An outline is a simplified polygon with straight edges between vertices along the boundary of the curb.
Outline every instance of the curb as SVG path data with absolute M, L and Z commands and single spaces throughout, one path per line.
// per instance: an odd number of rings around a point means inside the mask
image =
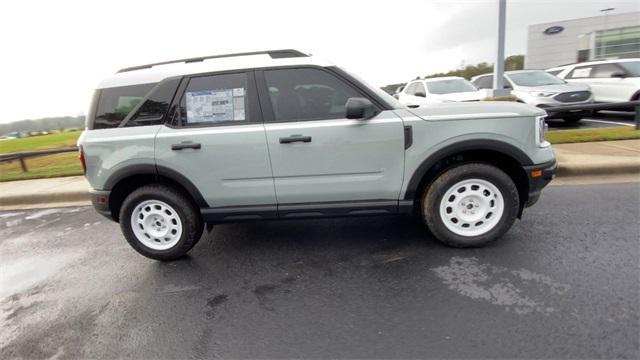
M 565 176 L 575 176 L 604 175 L 636 174 L 640 174 L 640 162 L 609 164 L 604 165 L 602 164 L 581 164 L 579 165 L 568 163 L 559 162 L 556 172 L 556 176 L 560 177 Z
M 17 195 L 13 196 L 3 196 L 0 200 L 0 209 L 7 207 L 15 208 L 19 206 L 29 206 L 45 204 L 49 204 L 54 205 L 59 204 L 85 202 L 90 203 L 90 194 L 85 191 L 75 191 L 71 192 L 55 192 Z

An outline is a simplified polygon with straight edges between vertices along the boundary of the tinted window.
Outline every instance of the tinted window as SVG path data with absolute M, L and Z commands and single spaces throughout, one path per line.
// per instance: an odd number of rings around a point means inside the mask
M 317 69 L 283 69 L 281 70 L 269 70 L 264 72 L 265 78 L 267 84 L 274 113 L 275 121 L 308 120 L 345 118 L 345 104 L 350 97 L 362 97 L 357 91 L 335 76 L 325 71 Z
M 100 92 L 99 97 L 98 104 L 96 108 L 96 114 L 92 129 L 100 129 L 118 127 L 126 117 L 140 102 L 153 87 L 156 84 L 144 84 L 131 86 L 108 88 L 97 90 Z
M 610 78 L 612 74 L 624 72 L 622 69 L 615 64 L 609 63 L 611 64 L 600 64 L 595 66 L 594 69 L 592 77 L 599 78 Z
M 180 115 L 182 125 L 204 125 L 244 123 L 250 121 L 250 115 L 248 110 L 248 96 L 254 96 L 248 92 L 247 81 L 247 75 L 243 73 L 197 77 L 191 78 L 181 100 L 181 108 Z
M 176 79 L 163 82 L 154 88 L 148 98 L 136 112 L 127 122 L 124 126 L 133 126 L 156 125 L 161 124 L 172 100 L 179 82 L 179 79 Z
M 482 89 L 491 89 L 493 85 L 493 76 L 491 75 L 492 76 L 488 76 L 477 78 L 474 82 L 477 88 Z
M 640 61 L 630 61 L 626 62 L 620 62 L 618 65 L 625 69 L 627 73 L 630 76 L 635 77 L 639 77 L 640 75 Z
M 547 73 L 543 71 L 527 71 L 529 72 L 512 73 L 508 75 L 511 81 L 517 85 L 521 86 L 525 86 L 532 87 L 549 85 L 564 84 L 565 82 L 557 77 L 551 74 Z
M 462 79 L 450 79 L 446 80 L 431 81 L 427 82 L 427 86 L 429 90 L 429 93 L 436 94 L 444 94 L 464 92 L 472 92 L 477 90 L 471 83 L 466 80 Z

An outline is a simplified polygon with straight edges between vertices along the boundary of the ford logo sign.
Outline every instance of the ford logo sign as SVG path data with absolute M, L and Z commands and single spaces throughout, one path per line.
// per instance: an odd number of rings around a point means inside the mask
M 544 34 L 549 35 L 556 34 L 562 32 L 564 29 L 564 27 L 560 26 L 553 26 L 548 28 L 543 31 Z

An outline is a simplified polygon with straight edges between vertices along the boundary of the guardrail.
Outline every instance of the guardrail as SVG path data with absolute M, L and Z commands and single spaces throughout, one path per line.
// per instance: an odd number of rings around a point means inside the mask
M 636 130 L 640 130 L 640 101 L 627 101 L 629 102 L 606 103 L 597 103 L 589 104 L 571 105 L 561 106 L 545 107 L 544 110 L 549 114 L 559 113 L 563 112 L 581 110 L 602 110 L 628 108 L 634 108 L 635 112 L 635 124 Z
M 75 147 L 68 147 L 58 148 L 39 150 L 20 152 L 4 154 L 0 154 L 0 163 L 4 162 L 8 162 L 17 160 L 20 162 L 21 168 L 23 172 L 28 172 L 25 160 L 26 158 L 33 157 L 49 155 L 68 152 L 77 152 L 79 148 Z

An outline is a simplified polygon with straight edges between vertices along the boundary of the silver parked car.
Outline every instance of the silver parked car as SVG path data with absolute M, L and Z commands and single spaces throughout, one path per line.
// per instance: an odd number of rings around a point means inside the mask
M 503 235 L 522 214 L 524 208 L 534 204 L 555 173 L 556 163 L 550 144 L 545 140 L 544 111 L 524 104 L 501 102 L 446 103 L 433 108 L 407 109 L 382 90 L 369 85 L 335 65 L 294 50 L 222 55 L 126 68 L 100 82 L 87 117 L 86 129 L 79 139 L 80 158 L 90 185 L 93 205 L 102 214 L 120 223 L 121 230 L 131 246 L 145 256 L 160 260 L 173 260 L 187 253 L 200 240 L 204 227 L 226 222 L 340 216 L 353 216 L 416 213 L 442 243 L 460 247 L 480 246 Z
M 543 109 L 555 106 L 560 106 L 586 104 L 590 104 L 595 102 L 589 86 L 584 84 L 571 84 L 553 75 L 541 70 L 520 70 L 518 71 L 506 71 L 504 80 L 505 88 L 511 89 L 512 94 L 516 96 L 520 101 Z M 576 122 L 589 115 L 593 112 L 589 110 L 575 110 L 570 112 L 556 113 L 554 117 L 562 118 L 567 122 Z M 471 82 L 481 89 L 491 89 L 493 84 L 493 74 L 487 74 L 474 77 Z

